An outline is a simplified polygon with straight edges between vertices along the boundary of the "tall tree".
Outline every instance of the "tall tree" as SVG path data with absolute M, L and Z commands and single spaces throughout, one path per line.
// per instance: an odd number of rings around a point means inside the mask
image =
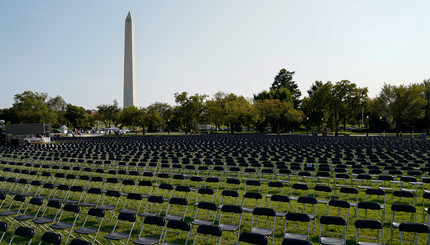
M 279 134 L 280 132 L 280 127 L 283 122 L 298 122 L 302 121 L 303 117 L 303 113 L 301 111 L 294 109 L 293 103 L 291 102 L 282 101 L 278 100 L 270 99 L 271 100 L 256 101 L 254 105 L 256 109 L 260 116 L 261 120 L 269 122 L 273 128 L 276 128 L 276 133 Z
M 66 107 L 66 111 L 64 115 L 65 119 L 68 121 L 70 125 L 72 125 L 74 129 L 81 128 L 88 126 L 87 116 L 88 116 L 87 112 L 86 111 L 83 107 L 75 106 L 69 103 Z
M 425 114 L 426 99 L 422 96 L 424 92 L 424 84 L 411 84 L 407 86 L 403 85 L 398 86 L 385 84 L 377 98 L 381 104 L 385 106 L 386 110 L 392 118 L 394 123 L 397 134 L 401 131 L 412 127 L 417 120 L 424 118 Z
M 175 93 L 174 95 L 177 105 L 174 110 L 174 116 L 180 123 L 187 133 L 191 130 L 195 130 L 197 128 L 197 124 L 201 121 L 201 116 L 204 109 L 204 101 L 207 95 L 201 95 L 197 94 L 189 96 L 187 92 L 183 92 L 181 93 Z
M 121 127 L 125 126 L 128 127 L 135 128 L 140 125 L 139 121 L 138 120 L 140 116 L 141 113 L 145 113 L 143 111 L 132 105 L 131 106 L 125 107 L 120 113 L 119 117 L 119 121 L 121 125 Z
M 113 104 L 104 104 L 97 106 L 98 110 L 97 112 L 97 116 L 98 120 L 103 121 L 104 123 L 107 127 L 111 127 L 111 123 L 112 123 L 116 126 L 120 125 L 119 124 L 119 117 L 121 109 L 119 108 L 117 100 L 114 100 Z
M 251 106 L 247 100 L 242 96 L 238 96 L 232 93 L 225 97 L 225 105 L 223 109 L 223 113 L 226 121 L 229 124 L 231 132 L 233 135 L 235 128 L 241 130 L 242 126 L 246 119 L 248 113 L 250 113 L 251 107 Z
M 285 88 L 289 90 L 295 106 L 297 106 L 300 100 L 301 92 L 298 87 L 298 86 L 294 80 L 293 82 L 293 75 L 296 73 L 293 71 L 291 72 L 283 68 L 279 72 L 275 77 L 270 89 L 273 90 L 278 91 L 282 88 Z
M 41 93 L 29 91 L 26 91 L 21 94 L 16 94 L 14 98 L 14 103 L 11 109 L 16 116 L 17 121 L 12 123 L 34 123 L 39 122 L 50 123 L 52 124 L 56 122 L 56 113 L 47 106 L 46 101 L 48 97 L 48 93 Z

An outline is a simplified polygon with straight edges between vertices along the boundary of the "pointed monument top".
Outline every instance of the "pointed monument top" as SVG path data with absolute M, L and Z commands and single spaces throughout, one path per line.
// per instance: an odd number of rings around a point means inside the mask
M 129 11 L 127 16 L 126 19 L 127 20 L 132 19 L 131 11 Z

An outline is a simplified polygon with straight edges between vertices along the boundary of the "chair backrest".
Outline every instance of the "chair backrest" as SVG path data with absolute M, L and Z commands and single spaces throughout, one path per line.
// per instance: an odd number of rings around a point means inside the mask
M 17 227 L 14 232 L 14 235 L 24 237 L 26 237 L 30 239 L 33 238 L 35 232 L 33 231 L 35 230 L 29 227 L 19 226 L 21 227 Z
M 52 244 L 56 245 L 60 245 L 62 240 L 62 238 L 60 234 L 52 232 L 46 232 L 42 235 L 41 240 L 41 241 Z
M 222 231 L 220 227 L 211 225 L 200 225 L 197 229 L 197 233 L 214 236 L 220 237 L 222 235 Z
M 313 243 L 312 242 L 308 240 L 304 240 L 289 238 L 284 238 L 283 243 L 282 241 L 282 245 L 313 245 Z
M 69 244 L 70 245 L 91 245 L 91 243 L 87 241 L 76 238 L 72 240 Z
M 249 244 L 262 245 L 267 245 L 268 243 L 268 238 L 264 235 L 257 233 L 248 232 L 244 232 L 240 234 L 239 238 L 239 242 L 245 242 Z

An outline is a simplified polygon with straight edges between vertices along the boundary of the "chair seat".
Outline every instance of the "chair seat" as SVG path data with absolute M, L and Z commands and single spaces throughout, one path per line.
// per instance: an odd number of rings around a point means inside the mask
M 194 225 L 199 225 L 197 226 L 204 225 L 212 225 L 215 223 L 212 221 L 204 220 L 200 219 L 196 219 L 192 221 L 193 226 Z
M 251 232 L 261 234 L 266 236 L 270 236 L 273 232 L 273 230 L 271 229 L 259 227 L 254 227 L 256 228 L 252 228 L 251 231 Z
M 19 221 L 23 221 L 31 219 L 34 219 L 35 217 L 35 215 L 22 215 L 14 217 L 14 219 Z
M 328 237 L 321 237 L 321 244 L 328 245 L 343 245 L 345 244 L 345 240 L 341 239 L 342 238 Z
M 358 242 L 357 245 L 384 245 L 380 243 L 366 242 Z
M 219 228 L 220 226 L 221 230 L 226 231 L 236 231 L 239 227 L 239 225 L 229 224 L 219 224 Z
M 133 241 L 134 244 L 146 245 L 150 245 L 157 244 L 159 241 L 159 239 L 157 238 L 143 237 L 141 237 Z
M 79 204 L 79 206 L 84 207 L 91 207 L 96 206 L 96 203 L 86 202 Z
M 52 218 L 43 217 L 41 218 L 35 219 L 31 222 L 38 224 L 44 224 L 54 222 L 54 219 Z
M 157 213 L 149 212 L 141 212 L 143 213 L 139 213 L 138 215 L 143 217 L 152 216 L 158 216 L 158 214 Z
M 308 238 L 308 236 L 304 234 L 290 233 L 285 233 L 284 238 L 288 238 L 300 240 L 307 240 Z
M 115 232 L 104 236 L 104 238 L 111 240 L 121 240 L 127 238 L 128 238 L 128 234 L 124 233 Z
M 60 222 L 50 225 L 50 228 L 55 229 L 63 230 L 66 229 L 70 228 L 74 225 L 71 223 L 63 222 Z
M 62 202 L 65 204 L 75 204 L 79 202 L 76 200 L 66 200 Z
M 107 210 L 111 210 L 115 209 L 115 206 L 106 205 L 103 205 L 98 207 L 100 209 Z
M 18 214 L 18 211 L 14 210 L 8 210 L 10 211 L 6 211 L 0 212 L 0 216 L 9 216 Z
M 80 228 L 74 231 L 75 232 L 79 234 L 91 234 L 97 232 L 97 229 L 95 228 L 87 227 L 84 227 Z
M 183 216 L 175 215 L 166 215 L 165 217 L 164 215 L 164 219 L 169 220 L 183 220 Z
M 126 209 L 122 209 L 117 212 L 121 213 L 135 213 L 139 210 L 135 209 L 131 209 L 127 208 Z

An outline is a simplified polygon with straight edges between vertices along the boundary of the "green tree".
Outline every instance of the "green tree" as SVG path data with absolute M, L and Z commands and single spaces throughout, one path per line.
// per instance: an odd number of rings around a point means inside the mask
M 26 91 L 21 94 L 16 94 L 14 98 L 14 103 L 11 109 L 14 114 L 17 121 L 11 123 L 33 123 L 40 122 L 54 124 L 57 118 L 55 112 L 47 106 L 46 101 L 48 97 L 47 93 L 41 93 L 29 91 Z
M 262 121 L 266 121 L 270 123 L 273 128 L 276 128 L 276 133 L 279 134 L 280 132 L 280 127 L 283 122 L 301 122 L 303 118 L 303 114 L 301 111 L 294 109 L 293 103 L 289 101 L 289 102 L 271 99 L 267 100 L 262 100 L 256 101 L 254 105 L 256 110 L 259 114 Z
M 224 98 L 225 102 L 225 104 L 223 110 L 223 114 L 230 127 L 231 133 L 233 134 L 235 129 L 240 130 L 241 130 L 242 126 L 244 123 L 248 114 L 249 114 L 251 110 L 251 106 L 249 102 L 242 96 L 238 96 L 234 94 L 231 93 Z
M 68 121 L 70 125 L 72 125 L 74 129 L 81 128 L 88 126 L 88 120 L 87 122 L 88 115 L 86 111 L 83 107 L 76 106 L 69 103 L 66 107 L 66 111 L 64 115 L 64 118 Z
M 146 111 L 145 121 L 145 125 L 148 127 L 148 131 L 150 132 L 154 132 L 158 131 L 161 126 L 163 126 L 164 121 L 161 116 L 160 116 L 158 111 L 154 108 L 147 108 Z
M 423 95 L 425 90 L 424 84 L 411 84 L 407 86 L 403 85 L 398 86 L 385 84 L 377 98 L 388 113 L 392 119 L 394 126 L 398 135 L 401 130 L 413 129 L 414 124 L 425 116 L 425 111 L 426 101 Z
M 207 95 L 201 95 L 197 94 L 189 96 L 187 92 L 180 93 L 175 93 L 174 95 L 177 105 L 174 109 L 173 114 L 175 118 L 185 130 L 188 133 L 191 129 L 195 130 L 197 128 L 197 124 L 201 121 L 201 116 L 204 110 L 204 101 Z
M 96 107 L 98 108 L 97 115 L 97 119 L 104 122 L 105 126 L 106 126 L 110 128 L 112 123 L 116 126 L 120 125 L 119 124 L 119 117 L 121 110 L 118 105 L 118 104 L 117 100 L 114 100 L 113 104 L 103 104 Z
M 302 107 L 307 115 L 310 119 L 312 124 L 318 124 L 322 126 L 327 122 L 330 122 L 331 126 L 334 127 L 335 135 L 338 135 L 338 129 L 341 122 L 346 126 L 347 121 L 359 112 L 366 106 L 368 99 L 367 92 L 368 94 L 367 88 L 358 88 L 356 84 L 347 80 L 343 80 L 333 85 L 330 81 L 324 84 L 318 81 L 314 83 L 309 91 L 308 90 L 309 97 L 303 99 Z
M 50 110 L 54 111 L 56 115 L 56 122 L 53 126 L 52 124 L 51 127 L 58 128 L 62 126 L 63 125 L 67 124 L 67 121 L 65 117 L 66 108 L 67 104 L 63 98 L 61 96 L 57 95 L 56 97 L 52 97 L 47 100 L 46 103 L 46 104 Z
M 293 82 L 293 75 L 296 73 L 293 71 L 291 72 L 285 69 L 281 69 L 277 75 L 275 77 L 270 89 L 273 90 L 278 91 L 284 88 L 288 89 L 290 91 L 295 107 L 297 107 L 300 101 L 301 92 L 298 88 L 298 86 L 294 80 Z
M 141 110 L 140 111 L 137 107 L 130 105 L 132 106 L 125 107 L 120 113 L 119 117 L 119 121 L 122 127 L 126 126 L 134 129 L 139 126 L 139 122 L 138 120 L 141 113 L 145 113 Z

